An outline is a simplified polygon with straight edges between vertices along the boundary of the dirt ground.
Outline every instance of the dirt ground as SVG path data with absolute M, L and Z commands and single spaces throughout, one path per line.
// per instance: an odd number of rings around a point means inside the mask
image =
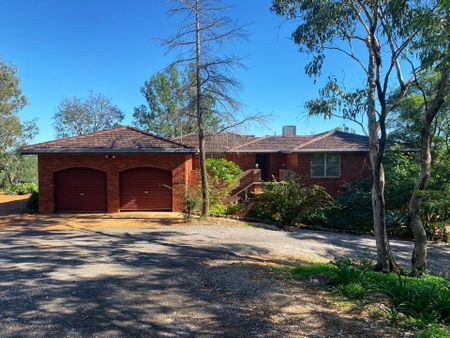
M 11 215 L 18 214 L 24 210 L 26 206 L 27 201 L 30 195 L 29 194 L 23 195 L 7 195 L 1 192 L 0 193 L 0 216 L 7 215 Z
M 326 261 L 337 255 L 356 255 L 368 250 L 373 256 L 375 248 L 373 238 L 361 236 L 302 230 L 291 232 L 263 229 L 241 222 L 224 220 L 184 223 L 182 215 L 174 213 L 124 213 L 113 215 L 0 215 L 0 337 L 270 337 L 394 337 L 411 336 L 411 332 L 400 333 L 383 320 L 372 320 L 365 308 L 357 308 L 344 304 L 331 294 L 315 287 L 313 281 L 299 282 L 274 271 L 272 267 L 295 260 Z M 429 249 L 435 268 L 449 267 L 450 251 L 449 246 L 434 244 Z M 393 241 L 392 246 L 398 261 L 408 262 L 411 246 L 409 242 Z

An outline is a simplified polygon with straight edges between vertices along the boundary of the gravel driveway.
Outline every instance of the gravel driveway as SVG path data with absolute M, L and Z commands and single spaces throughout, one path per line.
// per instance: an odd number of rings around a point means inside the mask
M 340 312 L 317 291 L 300 284 L 288 283 L 268 268 L 270 264 L 284 259 L 300 257 L 327 259 L 335 255 L 362 253 L 366 247 L 373 250 L 375 244 L 371 238 L 305 230 L 289 233 L 244 226 L 240 224 L 203 224 L 155 226 L 143 219 L 125 220 L 120 218 L 107 220 L 98 225 L 91 216 L 69 218 L 26 216 L 19 218 L 0 219 L 0 337 L 31 336 L 35 337 L 152 336 L 175 337 L 181 336 L 220 337 L 336 336 L 375 337 L 382 335 L 372 324 L 354 314 Z M 445 245 L 431 245 L 430 260 L 435 268 L 450 269 L 450 248 Z M 394 241 L 392 245 L 399 260 L 408 260 L 411 243 Z

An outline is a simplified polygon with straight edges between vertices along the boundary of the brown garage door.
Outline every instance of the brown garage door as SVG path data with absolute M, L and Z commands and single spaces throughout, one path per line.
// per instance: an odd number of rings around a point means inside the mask
M 156 168 L 134 168 L 120 173 L 120 210 L 172 210 L 172 172 Z
M 55 173 L 55 212 L 106 212 L 107 208 L 106 172 L 104 172 L 88 168 L 69 168 Z

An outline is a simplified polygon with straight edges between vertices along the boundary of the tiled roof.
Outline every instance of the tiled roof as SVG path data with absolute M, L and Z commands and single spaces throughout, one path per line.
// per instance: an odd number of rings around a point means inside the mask
M 266 137 L 261 137 L 251 142 L 245 143 L 230 150 L 232 151 L 241 152 L 292 152 L 297 146 L 314 138 L 314 136 L 264 136 Z
M 368 137 L 361 135 L 338 131 L 331 131 L 314 135 L 292 136 L 272 136 L 256 137 L 252 135 L 243 135 L 231 133 L 225 133 L 213 134 L 206 136 L 205 140 L 206 152 L 219 152 L 242 153 L 251 152 L 262 153 L 285 152 L 314 152 L 321 151 L 334 152 L 357 151 L 368 151 L 369 146 Z M 189 134 L 182 137 L 178 137 L 173 140 L 186 144 L 192 147 L 198 147 L 198 138 L 197 134 Z
M 313 140 L 297 147 L 294 151 L 297 152 L 330 151 L 369 151 L 369 140 L 367 136 L 338 131 L 333 131 L 326 133 L 320 134 L 315 136 Z
M 124 126 L 108 130 L 100 131 L 88 134 L 77 136 L 64 138 L 57 140 L 25 146 L 18 150 L 21 154 L 55 153 L 100 153 L 104 152 L 115 153 L 139 152 L 148 153 L 194 153 L 198 150 L 192 147 L 142 131 L 132 127 Z
M 207 152 L 225 152 L 229 150 L 253 140 L 258 139 L 253 135 L 244 135 L 235 133 L 225 132 L 224 133 L 212 134 L 205 135 L 205 147 Z M 177 137 L 172 140 L 182 143 L 195 148 L 199 147 L 198 137 L 198 133 L 193 133 Z

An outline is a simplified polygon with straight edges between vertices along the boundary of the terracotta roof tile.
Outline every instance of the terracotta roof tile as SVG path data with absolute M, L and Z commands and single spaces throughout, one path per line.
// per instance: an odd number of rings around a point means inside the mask
M 196 149 L 180 143 L 151 134 L 129 126 L 125 126 L 78 136 L 64 138 L 57 140 L 30 145 L 21 148 L 19 151 L 24 154 L 49 153 L 68 153 L 115 152 L 153 152 L 162 153 L 167 152 L 172 153 L 176 152 L 187 153 L 195 153 Z
M 253 135 L 243 135 L 235 133 L 225 132 L 224 133 L 212 134 L 205 136 L 205 147 L 207 152 L 225 152 L 230 150 L 235 147 L 239 146 L 253 140 L 258 139 Z M 172 140 L 182 143 L 192 147 L 199 148 L 198 133 L 192 133 L 183 136 L 177 137 Z

